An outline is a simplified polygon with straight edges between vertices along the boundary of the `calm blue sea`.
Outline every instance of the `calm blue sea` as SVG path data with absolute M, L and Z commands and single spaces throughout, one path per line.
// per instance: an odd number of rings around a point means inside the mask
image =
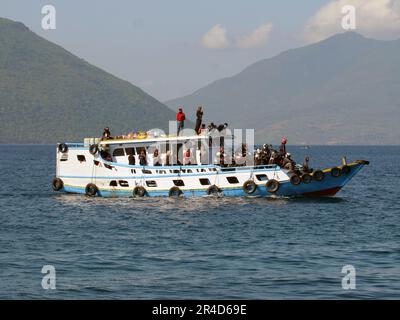
M 400 147 L 312 147 L 308 149 L 289 147 L 289 151 L 300 161 L 305 154 L 311 154 L 313 167 L 339 164 L 342 156 L 347 155 L 348 160 L 365 159 L 372 161 L 335 198 L 315 199 L 211 198 L 161 199 L 107 199 L 54 193 L 50 187 L 55 170 L 55 146 L 21 146 L 1 145 L 0 150 L 0 299 L 72 298 L 117 299 L 298 299 L 400 298 Z M 342 267 L 349 264 L 356 268 L 356 290 L 342 290 Z M 53 265 L 56 270 L 56 290 L 44 290 L 41 285 L 43 275 L 41 271 L 44 265 Z

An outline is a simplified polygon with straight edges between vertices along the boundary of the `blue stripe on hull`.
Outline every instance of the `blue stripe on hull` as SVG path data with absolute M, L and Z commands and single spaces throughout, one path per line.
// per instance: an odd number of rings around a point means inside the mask
M 365 165 L 363 164 L 358 164 L 351 167 L 351 172 L 346 175 L 342 175 L 338 177 L 332 177 L 330 173 L 325 173 L 325 178 L 321 181 L 313 181 L 308 184 L 301 183 L 300 185 L 294 185 L 289 182 L 281 183 L 279 189 L 276 193 L 269 193 L 266 189 L 265 185 L 259 185 L 255 192 L 250 196 L 266 197 L 267 196 L 279 196 L 283 197 L 292 196 L 300 196 L 309 193 L 319 192 L 321 191 L 338 188 L 342 188 L 345 184 L 349 182 L 354 175 Z M 107 190 L 99 190 L 99 196 L 106 197 L 132 197 L 132 189 L 126 190 L 117 190 L 113 191 Z M 244 192 L 240 185 L 236 188 L 223 189 L 223 196 L 249 196 L 249 195 Z M 193 196 L 203 196 L 207 195 L 207 190 L 199 190 L 182 190 L 184 196 L 188 197 Z M 85 194 L 85 187 L 80 187 L 64 186 L 63 191 L 70 193 L 74 193 Z M 147 196 L 153 197 L 168 196 L 168 191 L 155 191 L 147 190 Z

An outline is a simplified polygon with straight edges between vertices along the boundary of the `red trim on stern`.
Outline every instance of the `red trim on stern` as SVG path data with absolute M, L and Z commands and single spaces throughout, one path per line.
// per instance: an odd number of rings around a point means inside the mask
M 328 189 L 312 192 L 302 194 L 305 196 L 317 197 L 320 196 L 333 196 L 342 189 L 340 188 L 342 187 L 336 187 Z

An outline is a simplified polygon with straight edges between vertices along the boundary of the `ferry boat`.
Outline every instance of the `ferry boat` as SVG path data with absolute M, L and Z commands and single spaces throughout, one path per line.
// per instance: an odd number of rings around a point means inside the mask
M 214 159 L 220 157 L 220 143 L 214 143 L 211 135 L 173 136 L 145 134 L 134 138 L 94 139 L 85 139 L 83 143 L 61 143 L 56 146 L 56 174 L 52 186 L 55 191 L 84 194 L 88 196 L 117 197 L 151 197 L 164 196 L 168 197 L 217 195 L 218 196 L 248 196 L 271 197 L 311 196 L 333 196 L 340 190 L 369 162 L 365 160 L 359 160 L 349 163 L 344 160 L 339 166 L 303 172 L 300 165 L 294 170 L 285 169 L 276 164 L 222 164 Z M 233 157 L 235 145 L 233 135 L 223 137 L 225 146 L 231 146 Z M 183 164 L 181 155 L 185 152 L 185 148 L 189 149 L 191 160 Z M 140 163 L 140 153 L 146 156 L 146 163 Z M 152 156 L 155 149 L 159 150 L 159 157 Z M 254 153 L 247 152 L 247 157 L 254 158 Z M 171 155 L 177 154 L 175 161 L 171 161 Z

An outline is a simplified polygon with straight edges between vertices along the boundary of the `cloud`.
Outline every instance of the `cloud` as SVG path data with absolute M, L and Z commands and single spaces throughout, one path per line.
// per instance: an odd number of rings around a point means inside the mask
M 356 9 L 356 27 L 355 31 L 371 37 L 380 38 L 398 38 L 400 30 L 400 0 L 332 0 L 327 4 L 320 8 L 314 16 L 309 19 L 303 31 L 303 36 L 306 41 L 310 42 L 314 42 L 322 40 L 336 33 L 345 32 L 341 25 L 342 20 L 345 14 L 342 13 L 342 8 L 347 5 L 353 5 Z
M 258 27 L 248 35 L 246 36 L 240 37 L 236 42 L 236 47 L 241 48 L 256 48 L 263 47 L 267 42 L 269 38 L 270 34 L 272 30 L 272 23 L 267 23 Z
M 213 27 L 204 35 L 203 36 L 201 42 L 204 47 L 211 49 L 221 49 L 226 48 L 230 46 L 230 43 L 226 35 L 227 32 L 225 28 L 224 28 L 219 24 L 218 24 Z

